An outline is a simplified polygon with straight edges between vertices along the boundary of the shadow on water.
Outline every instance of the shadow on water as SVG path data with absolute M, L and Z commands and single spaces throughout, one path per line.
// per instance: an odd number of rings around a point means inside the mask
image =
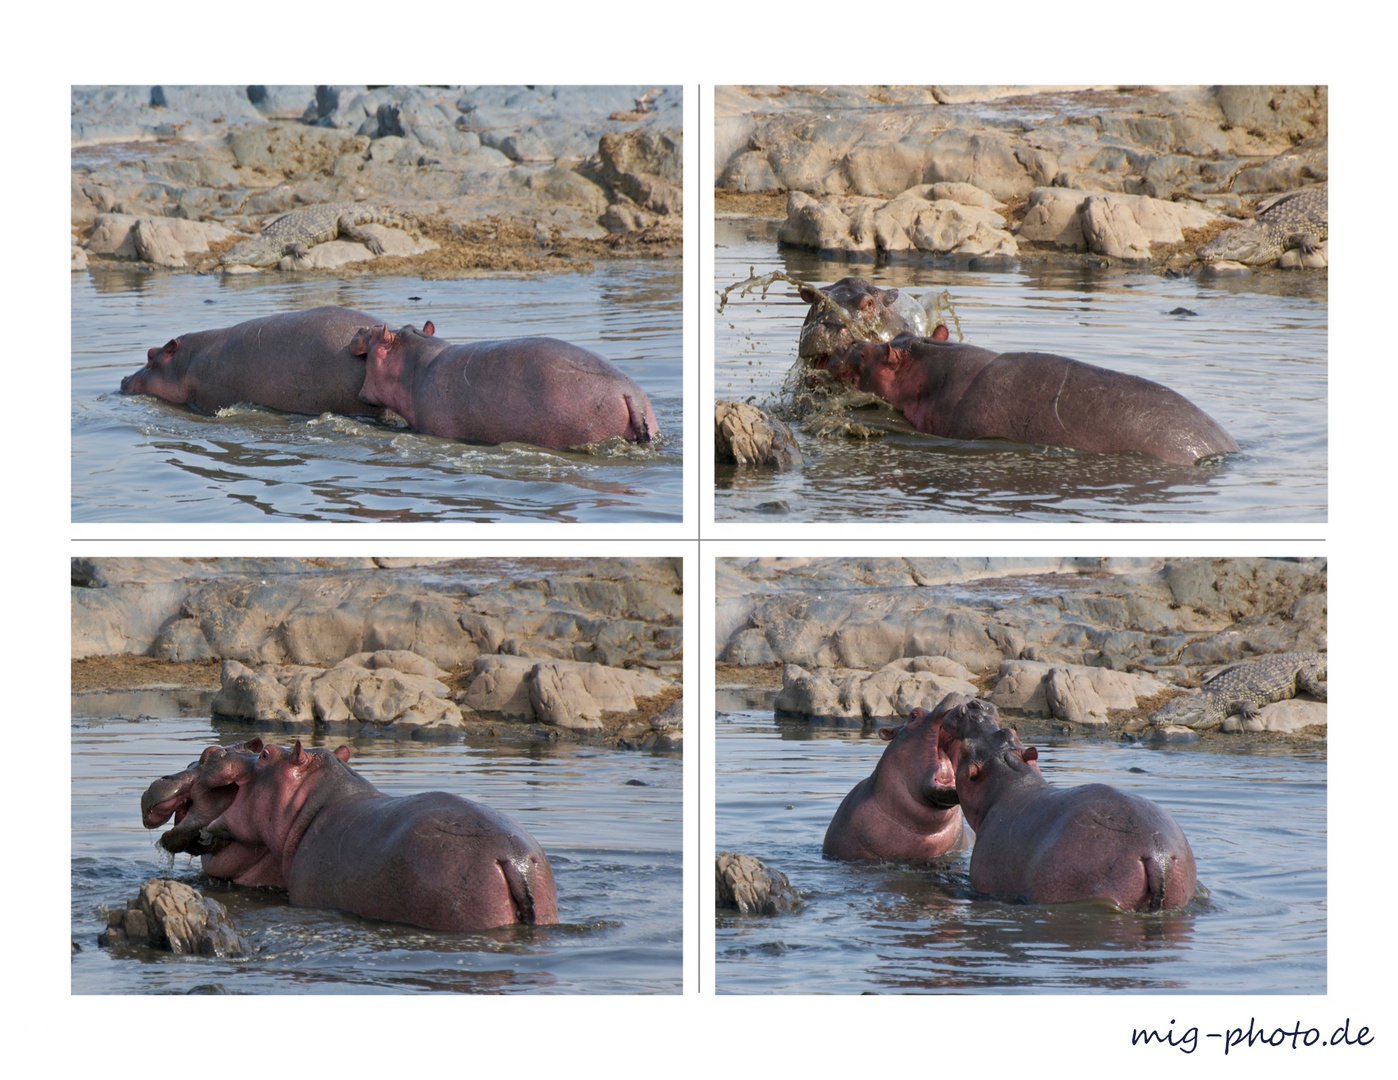
M 753 516 L 799 521 L 956 519 L 966 517 L 1102 521 L 1189 520 L 1203 513 L 1239 521 L 1325 521 L 1327 513 L 1328 285 L 1325 275 L 1275 273 L 1209 281 L 1079 265 L 959 266 L 935 261 L 841 262 L 777 245 L 775 222 L 721 220 L 716 223 L 716 288 L 774 270 L 822 285 L 851 273 L 916 294 L 949 290 L 968 341 L 990 349 L 1047 351 L 1159 382 L 1179 392 L 1215 418 L 1240 443 L 1241 453 L 1196 467 L 1169 466 L 1144 456 L 1077 453 L 991 441 L 957 442 L 919 434 L 887 407 L 854 413 L 853 419 L 879 433 L 877 438 L 818 437 L 793 424 L 805 461 L 792 471 L 716 467 L 715 516 L 722 522 Z M 778 283 L 766 295 L 732 296 L 715 318 L 715 386 L 717 397 L 773 406 L 796 359 L 797 336 L 807 309 L 790 286 Z

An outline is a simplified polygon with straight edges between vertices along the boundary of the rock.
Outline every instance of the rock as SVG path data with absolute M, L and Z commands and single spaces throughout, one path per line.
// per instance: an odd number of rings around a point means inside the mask
M 1181 667 L 1228 662 L 1243 654 L 1326 650 L 1326 562 L 1322 559 L 1055 560 L 1051 559 L 848 559 L 723 559 L 717 565 L 715 643 L 720 659 L 735 664 L 793 663 L 808 671 L 842 668 L 873 670 L 905 657 L 944 656 L 978 675 L 997 673 L 996 706 L 1051 715 L 1042 684 L 1051 666 L 1083 667 L 1109 709 L 1133 709 L 1135 698 L 1156 692 L 1164 685 L 1146 676 L 1123 675 L 1127 668 L 1174 673 Z M 1046 588 L 1028 588 L 1016 599 L 1011 578 L 1024 574 L 1057 575 Z M 986 579 L 997 600 L 956 589 L 954 585 Z
M 366 657 L 373 669 L 349 659 L 328 670 L 298 665 L 264 665 L 258 671 L 231 659 L 224 662 L 221 674 L 221 688 L 210 706 L 214 716 L 297 729 L 336 727 L 357 723 L 382 728 L 392 725 L 399 730 L 415 731 L 461 727 L 462 715 L 459 707 L 448 699 L 449 687 L 429 674 L 403 672 L 387 666 L 394 659 L 402 660 L 405 654 L 381 653 Z M 410 656 L 404 664 L 420 672 L 437 669 L 422 657 Z
M 1098 724 L 1105 722 L 1107 709 L 1130 710 L 1135 708 L 1137 698 L 1149 697 L 1166 689 L 1166 684 L 1150 676 L 1082 665 L 1058 665 L 1045 662 L 1014 660 L 1001 663 L 997 683 L 989 699 L 998 709 L 1009 709 L 1036 716 L 1055 716 L 1075 723 Z M 1052 699 L 1049 690 L 1051 682 L 1054 687 Z
M 248 951 L 231 924 L 224 906 L 185 884 L 167 879 L 152 878 L 145 883 L 136 897 L 128 902 L 125 909 L 109 912 L 107 927 L 98 938 L 98 944 L 106 948 L 121 945 L 145 945 L 183 955 L 223 957 L 245 955 Z
M 793 663 L 783 668 L 783 685 L 774 702 L 776 713 L 810 719 L 843 720 L 861 724 L 866 721 L 891 720 L 905 716 L 915 707 L 931 708 L 949 693 L 977 694 L 977 689 L 964 669 L 939 658 L 944 664 L 891 664 L 875 672 L 839 669 L 808 671 Z
M 76 588 L 105 588 L 108 584 L 101 567 L 91 559 L 79 558 L 70 559 L 71 585 Z
M 184 266 L 184 255 L 208 253 L 210 244 L 232 237 L 232 232 L 222 226 L 176 218 L 161 218 L 123 214 L 99 214 L 96 219 L 88 245 L 88 252 L 123 259 L 139 259 L 169 266 Z
M 718 401 L 715 406 L 715 462 L 782 468 L 800 464 L 803 458 L 789 426 L 752 405 L 738 402 Z
M 522 656 L 481 656 L 476 663 L 461 702 L 478 712 L 497 712 L 508 717 L 529 719 L 577 730 L 600 729 L 603 715 L 633 713 L 637 708 L 636 699 L 658 695 L 672 684 L 648 672 L 624 670 L 598 664 L 559 660 L 544 661 Z
M 716 906 L 725 909 L 735 909 L 744 914 L 775 915 L 799 906 L 802 902 L 784 873 L 770 869 L 759 860 L 749 855 L 721 851 L 716 858 Z
M 330 666 L 361 652 L 405 650 L 448 671 L 472 665 L 478 656 L 505 650 L 507 639 L 523 643 L 538 658 L 605 661 L 609 667 L 678 665 L 681 655 L 682 598 L 679 565 L 674 559 L 595 559 L 572 568 L 553 567 L 534 578 L 510 576 L 456 588 L 424 583 L 414 567 L 377 567 L 372 560 L 162 560 L 91 560 L 108 578 L 110 589 L 74 589 L 72 604 L 72 657 L 129 653 L 171 659 L 235 659 L 249 666 L 264 663 Z M 456 567 L 433 562 L 443 583 L 463 573 Z
M 1303 698 L 1292 698 L 1262 706 L 1253 719 L 1248 720 L 1239 715 L 1228 716 L 1220 726 L 1220 730 L 1229 733 L 1256 732 L 1293 733 L 1310 726 L 1327 727 L 1327 703 Z

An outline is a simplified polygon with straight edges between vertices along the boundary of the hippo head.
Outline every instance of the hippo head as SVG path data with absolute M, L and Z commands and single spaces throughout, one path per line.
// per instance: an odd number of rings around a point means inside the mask
M 258 738 L 225 746 L 210 746 L 184 771 L 163 777 L 151 784 L 141 799 L 142 821 L 147 829 L 158 828 L 173 816 L 175 824 L 158 842 L 165 851 L 201 856 L 204 869 L 210 876 L 242 880 L 268 857 L 266 848 L 257 841 L 212 835 L 209 827 L 233 804 L 238 790 L 234 776 L 248 772 L 263 747 L 262 740 Z M 277 880 L 244 883 L 278 884 Z
M 856 341 L 865 340 L 887 340 L 901 333 L 916 329 L 895 305 L 899 295 L 898 289 L 879 289 L 866 279 L 846 276 L 824 290 L 807 285 L 799 289 L 801 300 L 812 305 L 803 323 L 797 354 L 812 367 L 823 368 L 832 353 Z
M 939 713 L 922 708 L 913 708 L 904 723 L 896 727 L 879 729 L 879 736 L 890 744 L 880 761 L 879 769 L 894 771 L 913 800 L 934 809 L 947 809 L 956 805 L 958 798 L 955 785 L 957 743 L 943 732 Z
M 294 819 L 311 803 L 314 791 L 334 785 L 334 778 L 325 783 L 324 772 L 340 768 L 350 757 L 349 747 L 342 746 L 333 752 L 322 748 L 306 749 L 298 738 L 292 749 L 265 743 L 255 755 L 227 755 L 209 764 L 207 782 L 212 786 L 233 786 L 235 793 L 218 817 L 209 823 L 207 831 L 214 839 L 250 846 L 261 845 L 284 874 L 291 862 L 299 836 Z M 260 884 L 268 882 L 254 882 L 235 877 L 239 884 Z
M 407 324 L 395 332 L 384 325 L 360 328 L 353 337 L 348 349 L 352 356 L 364 356 L 366 364 L 365 377 L 359 396 L 366 403 L 391 409 L 410 421 L 415 414 L 411 376 L 415 365 L 428 360 L 447 345 L 436 340 L 434 323 L 426 321 L 421 330 Z
M 183 377 L 183 359 L 176 363 L 182 341 L 181 337 L 171 339 L 162 347 L 153 347 L 148 350 L 146 365 L 134 373 L 123 378 L 120 385 L 121 393 L 128 395 L 151 394 L 176 404 L 187 403 L 189 390 Z
M 844 277 L 824 290 L 804 285 L 799 291 L 802 300 L 812 305 L 802 326 L 798 354 L 812 369 L 824 369 L 834 354 L 857 342 L 886 342 L 902 334 L 926 334 L 936 340 L 946 340 L 948 332 L 944 324 L 929 328 L 926 314 L 915 300 L 900 297 L 899 289 L 880 289 L 861 277 Z
M 1013 729 L 998 727 L 998 712 L 988 702 L 974 701 L 953 708 L 943 719 L 943 727 L 957 742 L 956 787 L 963 810 L 973 829 L 978 828 L 987 799 L 1001 785 L 1031 778 L 1042 784 L 1035 747 L 1024 747 Z

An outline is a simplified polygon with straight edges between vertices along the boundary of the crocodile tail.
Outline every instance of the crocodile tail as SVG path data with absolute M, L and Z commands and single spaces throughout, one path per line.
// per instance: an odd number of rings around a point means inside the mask
M 499 859 L 498 863 L 504 876 L 517 917 L 516 922 L 532 925 L 535 921 L 535 907 L 532 887 L 529 877 L 520 871 L 519 867 L 514 861 L 507 859 Z
M 1163 866 L 1159 858 L 1154 855 L 1147 855 L 1142 860 L 1146 878 L 1146 888 L 1150 912 L 1158 912 L 1163 908 L 1167 876 L 1167 867 Z

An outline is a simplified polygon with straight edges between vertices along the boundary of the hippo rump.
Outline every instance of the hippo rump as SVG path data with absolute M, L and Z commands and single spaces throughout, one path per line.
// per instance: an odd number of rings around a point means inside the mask
M 381 415 L 382 409 L 361 399 L 365 370 L 364 360 L 349 350 L 358 330 L 381 320 L 367 313 L 339 307 L 327 306 L 252 319 L 231 327 L 186 333 L 148 351 L 146 366 L 121 381 L 122 394 L 150 394 L 176 404 L 186 404 L 206 414 L 242 402 L 299 414 Z
M 956 742 L 956 789 L 962 810 L 977 835 L 970 864 L 971 883 L 977 890 L 1002 899 L 1031 903 L 1108 902 L 1124 910 L 1153 912 L 1183 907 L 1195 893 L 1197 877 L 1194 856 L 1180 827 L 1164 809 L 1149 800 L 1099 783 L 1064 789 L 1049 785 L 1038 768 L 1036 749 L 1023 747 L 1013 730 L 1000 728 L 994 705 L 974 699 L 948 711 L 941 719 L 944 733 Z
M 885 399 L 919 431 L 949 439 L 969 440 L 995 438 L 1088 451 L 1145 453 L 1172 464 L 1191 464 L 1240 449 L 1236 443 L 1214 420 L 1176 392 L 1152 381 L 1050 354 L 1024 352 L 999 354 L 971 345 L 901 335 L 886 343 L 855 342 L 831 356 L 825 374 Z
M 429 434 L 487 444 L 520 442 L 562 450 L 616 437 L 648 443 L 659 431 L 649 398 L 633 380 L 597 354 L 557 339 L 533 337 L 455 345 L 438 339 L 430 321 L 421 330 L 407 325 L 396 332 L 381 324 L 363 329 L 350 349 L 364 358 L 366 371 L 361 395 L 366 402 L 392 409 L 415 430 Z
M 897 288 L 881 289 L 864 278 L 848 276 L 823 289 L 808 285 L 800 286 L 799 297 L 811 306 L 802 325 L 797 355 L 813 368 L 823 368 L 833 354 L 858 341 L 886 341 L 903 334 L 926 335 L 936 340 L 945 340 L 949 334 L 943 323 L 929 329 L 926 313 L 919 304 L 901 295 Z
M 173 812 L 177 825 L 161 842 L 167 849 L 202 854 L 206 871 L 244 885 L 283 885 L 293 905 L 333 908 L 364 917 L 440 930 L 473 931 L 519 923 L 545 924 L 558 922 L 556 889 L 549 861 L 535 839 L 509 816 L 449 793 L 433 792 L 403 797 L 386 796 L 348 766 L 349 749 L 282 748 L 256 740 L 226 748 L 210 747 L 190 769 L 155 781 L 141 801 L 145 827 L 156 828 Z
M 949 695 L 933 712 L 915 707 L 901 726 L 879 729 L 880 737 L 889 742 L 870 776 L 859 782 L 844 798 L 828 827 L 822 850 L 827 857 L 850 860 L 889 858 L 930 859 L 963 847 L 963 823 L 956 790 L 955 740 L 942 734 L 941 715 L 966 699 L 961 695 Z

